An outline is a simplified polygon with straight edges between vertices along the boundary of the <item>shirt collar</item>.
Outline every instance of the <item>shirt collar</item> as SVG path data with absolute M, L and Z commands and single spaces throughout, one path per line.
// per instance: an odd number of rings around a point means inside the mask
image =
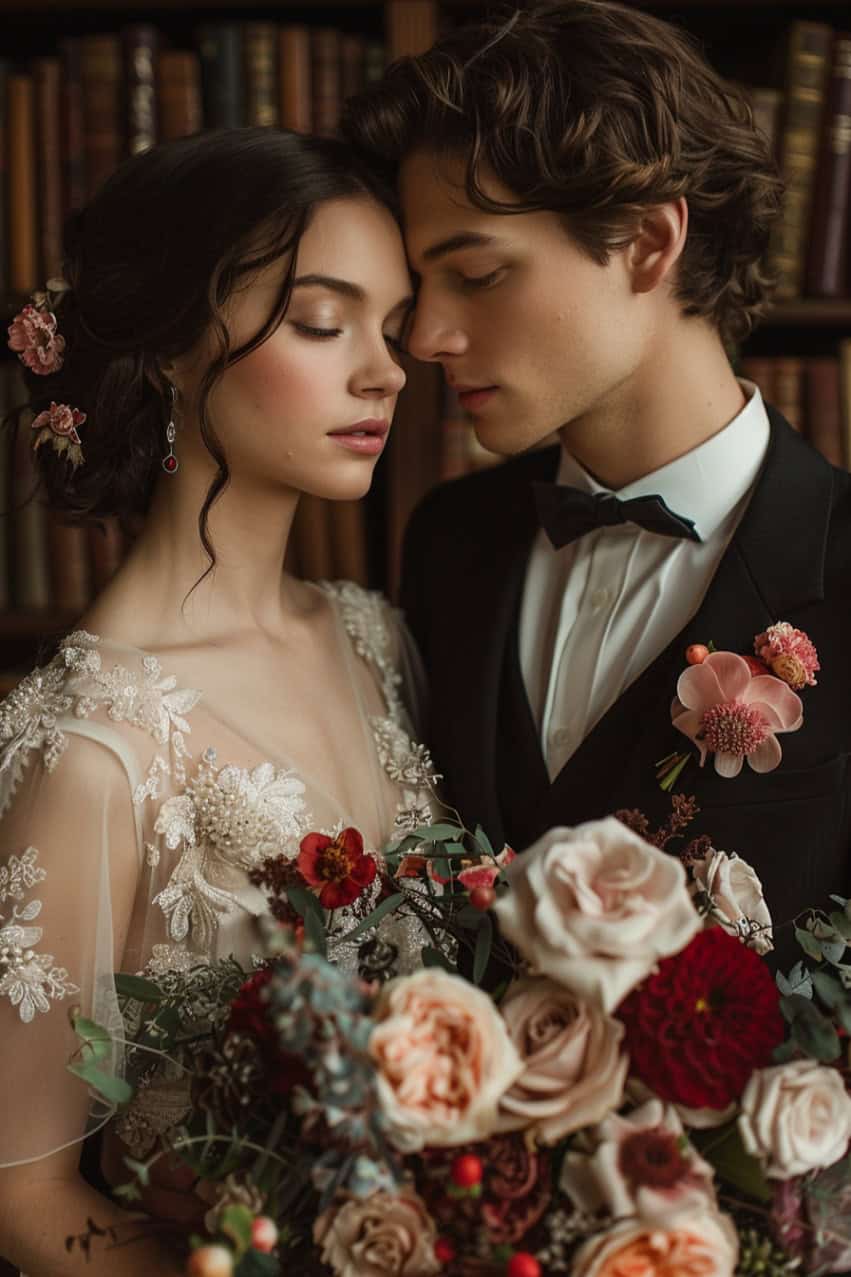
M 652 494 L 661 496 L 670 509 L 694 522 L 697 531 L 703 541 L 710 539 L 750 490 L 761 468 L 768 447 L 770 427 L 766 410 L 759 389 L 751 382 L 740 379 L 739 384 L 748 398 L 740 413 L 723 429 L 686 454 L 616 491 L 618 497 L 625 500 Z M 557 484 L 576 487 L 591 493 L 612 491 L 599 483 L 563 447 L 557 477 Z

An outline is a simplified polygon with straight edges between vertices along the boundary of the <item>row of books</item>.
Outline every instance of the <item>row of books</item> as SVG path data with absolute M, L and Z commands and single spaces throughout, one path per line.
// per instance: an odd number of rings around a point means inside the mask
M 822 23 L 799 21 L 790 25 L 784 88 L 748 88 L 756 123 L 771 141 L 786 185 L 785 209 L 772 245 L 771 260 L 778 279 L 778 300 L 790 300 L 802 297 L 839 298 L 851 296 L 851 55 L 851 31 L 839 32 Z
M 758 385 L 764 400 L 778 409 L 795 428 L 834 465 L 851 470 L 851 338 L 839 342 L 837 356 L 801 357 L 784 356 L 743 358 L 739 364 L 739 373 Z
M 124 157 L 143 151 L 157 142 L 214 127 L 268 125 L 329 134 L 335 131 L 342 101 L 384 72 L 385 54 L 383 43 L 333 28 L 259 21 L 206 24 L 198 28 L 193 50 L 169 48 L 164 34 L 152 25 L 132 25 L 118 33 L 92 34 L 59 40 L 55 49 L 21 67 L 0 56 L 0 160 L 0 218 L 4 211 L 9 225 L 0 225 L 0 295 L 25 295 L 60 270 L 62 221 L 69 210 L 82 205 Z
M 116 571 L 130 545 L 129 535 L 113 517 L 97 525 L 78 526 L 65 522 L 38 494 L 31 433 L 24 421 L 13 440 L 11 431 L 0 432 L 0 610 L 54 609 L 71 617 L 79 616 Z M 288 549 L 287 569 L 307 579 L 350 579 L 368 585 L 366 512 L 363 502 L 329 502 L 305 495 L 301 502 Z M 17 363 L 0 362 L 0 420 L 25 394 Z

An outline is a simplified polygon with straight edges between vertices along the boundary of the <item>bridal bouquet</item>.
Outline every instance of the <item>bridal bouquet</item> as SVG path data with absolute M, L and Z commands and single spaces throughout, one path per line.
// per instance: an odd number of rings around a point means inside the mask
M 320 886 L 268 867 L 273 920 L 265 926 L 267 956 L 253 973 L 215 962 L 153 981 L 124 977 L 119 985 L 134 1041 L 191 1083 L 185 1111 L 145 1156 L 127 1159 L 134 1178 L 124 1195 L 139 1193 L 165 1153 L 176 1153 L 191 1171 L 201 1206 L 187 1271 L 197 1277 L 242 1277 L 291 1271 L 351 1277 L 425 1277 L 430 1274 L 530 1277 L 569 1272 L 576 1277 L 719 1277 L 851 1271 L 851 1099 L 848 1094 L 851 966 L 843 961 L 851 932 L 850 902 L 835 897 L 831 913 L 808 908 L 794 925 L 804 956 L 786 976 L 771 974 L 772 925 L 756 876 L 747 864 L 699 837 L 672 854 L 697 808 L 677 795 L 667 827 L 653 832 L 638 811 L 549 833 L 520 857 L 451 821 L 416 831 L 389 848 L 377 868 L 381 898 L 357 928 L 367 938 L 387 915 L 416 914 L 430 938 L 421 971 L 368 983 L 327 961 Z M 84 1050 L 96 1050 L 97 1027 L 81 1023 Z

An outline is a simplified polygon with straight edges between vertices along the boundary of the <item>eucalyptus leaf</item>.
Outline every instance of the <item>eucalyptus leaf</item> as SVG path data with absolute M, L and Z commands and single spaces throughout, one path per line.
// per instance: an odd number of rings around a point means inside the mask
M 305 933 L 316 953 L 323 957 L 327 957 L 326 929 L 323 918 L 310 911 L 304 919 Z
M 457 825 L 446 823 L 438 823 L 427 826 L 419 827 L 414 831 L 414 835 L 418 840 L 434 842 L 457 841 L 459 837 L 463 835 L 463 829 Z
M 457 969 L 441 952 L 432 946 L 427 946 L 422 949 L 421 955 L 423 966 L 427 968 L 440 968 L 452 974 L 457 974 Z
M 484 850 L 486 854 L 495 859 L 495 854 L 491 843 L 487 835 L 481 825 L 477 825 L 475 832 L 475 840 Z
M 847 941 L 851 943 L 851 918 L 843 911 L 836 910 L 830 913 L 830 921 L 838 935 Z
M 837 939 L 823 939 L 820 941 L 824 959 L 833 965 L 837 965 L 841 964 L 847 948 L 845 940 L 841 938 Z
M 799 1054 L 799 1049 L 796 1043 L 793 1039 L 788 1039 L 777 1046 L 772 1053 L 772 1060 L 774 1064 L 779 1064 L 786 1063 L 795 1058 Z
M 781 993 L 785 995 L 798 994 L 808 998 L 812 998 L 813 992 L 812 979 L 808 968 L 805 968 L 802 960 L 795 963 L 787 978 L 779 970 L 775 977 L 776 984 Z
M 220 1224 L 221 1231 L 234 1243 L 239 1251 L 247 1250 L 251 1245 L 251 1237 L 253 1218 L 253 1212 L 247 1207 L 240 1204 L 234 1204 L 225 1208 L 221 1215 Z
M 802 1006 L 791 1022 L 791 1034 L 804 1053 L 824 1063 L 830 1063 L 840 1055 L 840 1043 L 835 1028 L 828 1018 L 823 1015 L 814 1004 L 802 998 Z
M 69 1072 L 83 1080 L 90 1088 L 106 1098 L 110 1103 L 119 1105 L 129 1102 L 134 1093 L 133 1087 L 122 1078 L 105 1072 L 92 1060 L 71 1063 L 66 1066 Z
M 795 938 L 808 956 L 817 961 L 822 961 L 822 949 L 821 945 L 810 932 L 805 929 L 795 926 L 794 930 Z
M 846 993 L 839 979 L 827 971 L 817 970 L 812 973 L 812 979 L 815 989 L 824 1005 L 832 1010 L 846 998 Z
M 473 974 L 473 980 L 476 985 L 480 983 L 487 967 L 491 952 L 493 937 L 493 927 L 490 917 L 486 913 L 482 915 L 483 921 L 477 935 L 474 957 Z
M 112 1054 L 112 1040 L 108 1031 L 97 1023 L 80 1015 L 75 1015 L 71 1021 L 76 1035 L 80 1038 L 87 1061 L 96 1061 L 105 1059 Z
M 289 884 L 286 889 L 288 901 L 293 908 L 306 923 L 309 916 L 313 915 L 322 923 L 324 931 L 324 917 L 320 903 L 312 891 L 298 884 Z
M 143 1003 L 154 1003 L 162 1001 L 164 995 L 157 985 L 151 981 L 138 976 L 117 972 L 114 976 L 116 991 L 119 995 L 134 999 Z
M 373 927 L 386 915 L 396 909 L 399 904 L 404 900 L 404 892 L 395 893 L 384 900 L 374 909 L 354 928 L 341 938 L 341 943 L 349 942 Z

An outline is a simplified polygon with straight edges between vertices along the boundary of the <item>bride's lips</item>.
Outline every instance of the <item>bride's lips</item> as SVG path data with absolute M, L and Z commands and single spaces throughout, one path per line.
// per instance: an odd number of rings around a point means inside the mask
M 482 408 L 498 390 L 498 386 L 469 387 L 457 386 L 456 389 L 460 403 L 466 411 L 473 413 Z
M 384 447 L 389 430 L 389 422 L 383 419 L 366 419 L 352 425 L 328 433 L 329 437 L 346 449 L 361 455 L 372 456 L 380 454 Z

